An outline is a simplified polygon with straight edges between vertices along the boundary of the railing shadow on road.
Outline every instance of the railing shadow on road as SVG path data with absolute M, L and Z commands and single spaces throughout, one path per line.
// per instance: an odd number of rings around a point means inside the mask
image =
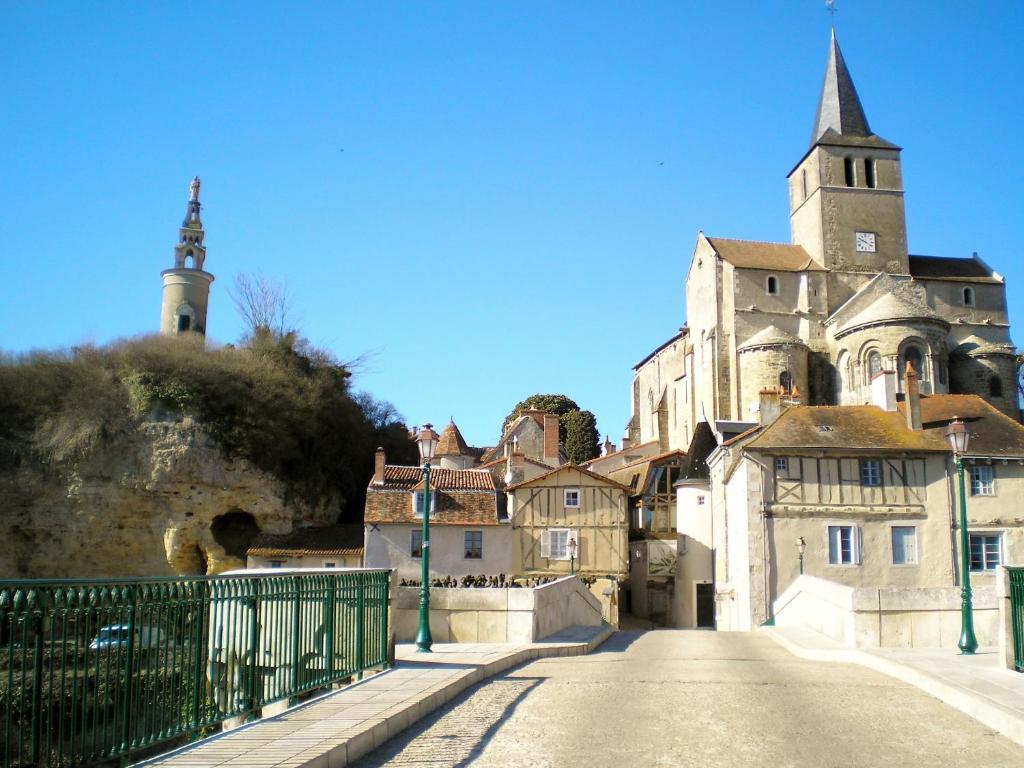
M 469 688 L 446 705 L 404 731 L 377 749 L 350 764 L 350 768 L 377 768 L 381 766 L 415 764 L 421 762 L 458 768 L 467 768 L 477 759 L 498 731 L 532 690 L 548 678 L 542 677 L 499 677 L 483 681 Z M 488 691 L 488 701 L 480 704 L 473 703 L 471 713 L 454 713 L 459 708 L 486 687 Z

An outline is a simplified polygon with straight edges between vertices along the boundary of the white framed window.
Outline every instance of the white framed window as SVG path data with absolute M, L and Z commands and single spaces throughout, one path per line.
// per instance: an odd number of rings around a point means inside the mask
M 775 460 L 775 469 L 778 474 L 788 474 L 788 458 L 778 457 Z
M 893 526 L 891 530 L 892 552 L 892 561 L 894 565 L 916 565 L 918 561 L 916 531 L 916 526 Z
M 410 536 L 410 557 L 415 558 L 422 558 L 422 530 L 416 529 L 412 529 Z
M 269 567 L 277 569 L 282 568 L 284 564 L 283 561 L 278 560 L 274 560 L 269 562 Z
M 857 565 L 861 564 L 860 530 L 858 526 L 840 525 L 829 525 L 828 530 L 829 558 L 829 565 Z
M 578 488 L 566 488 L 564 491 L 564 506 L 570 508 L 580 508 L 580 492 Z
M 1001 533 L 969 533 L 970 571 L 975 572 L 993 571 L 1002 563 L 1001 542 Z
M 330 561 L 326 561 L 322 564 L 324 568 L 336 568 L 337 566 L 336 562 Z
M 976 465 L 969 467 L 970 479 L 970 492 L 972 496 L 979 496 L 994 495 L 994 478 L 993 467 L 989 465 Z
M 861 484 L 868 487 L 877 487 L 882 485 L 881 463 L 879 459 L 862 459 L 860 462 Z
M 413 513 L 416 518 L 422 519 L 423 507 L 423 491 L 414 491 L 412 494 Z M 433 517 L 436 513 L 436 492 L 431 490 L 429 503 L 430 505 L 430 516 Z
M 541 557 L 553 560 L 570 560 L 569 540 L 579 542 L 577 530 L 561 528 L 552 528 L 542 531 L 541 538 Z

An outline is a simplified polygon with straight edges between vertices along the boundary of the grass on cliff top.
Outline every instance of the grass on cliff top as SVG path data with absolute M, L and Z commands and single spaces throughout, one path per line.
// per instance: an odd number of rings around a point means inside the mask
M 351 391 L 349 370 L 325 353 L 305 346 L 293 336 L 263 334 L 240 348 L 203 349 L 202 341 L 151 336 L 100 347 L 82 346 L 66 352 L 37 352 L 0 364 L 0 471 L 8 471 L 26 461 L 47 465 L 68 465 L 97 451 L 115 447 L 142 419 L 190 415 L 200 422 L 230 456 L 241 456 L 284 482 L 291 497 L 312 507 L 349 508 L 344 518 L 358 521 L 365 487 L 372 473 L 374 448 L 383 444 L 391 461 L 416 463 L 416 449 L 392 406 Z

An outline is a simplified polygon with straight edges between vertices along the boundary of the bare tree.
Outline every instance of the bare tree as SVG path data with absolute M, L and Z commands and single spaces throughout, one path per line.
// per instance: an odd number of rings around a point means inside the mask
M 233 289 L 229 288 L 228 292 L 237 310 L 246 324 L 248 335 L 253 336 L 259 331 L 268 331 L 278 336 L 284 335 L 292 313 L 291 300 L 287 285 L 280 281 L 269 278 L 260 273 L 240 273 L 236 276 Z

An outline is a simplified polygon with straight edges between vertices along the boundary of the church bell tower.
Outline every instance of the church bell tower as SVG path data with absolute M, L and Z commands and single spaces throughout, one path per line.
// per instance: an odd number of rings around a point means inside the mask
M 206 253 L 204 243 L 204 232 L 200 216 L 200 179 L 196 176 L 191 182 L 185 218 L 179 231 L 179 238 L 174 250 L 174 267 L 162 271 L 163 289 L 160 328 L 161 335 L 173 336 L 192 333 L 205 335 L 209 292 L 214 276 L 203 269 Z
M 900 152 L 900 148 L 872 132 L 833 31 L 809 149 L 789 175 L 792 243 L 800 245 L 830 272 L 846 275 L 830 282 L 829 298 L 830 310 L 846 300 L 861 282 L 878 273 L 905 274 L 909 272 Z

